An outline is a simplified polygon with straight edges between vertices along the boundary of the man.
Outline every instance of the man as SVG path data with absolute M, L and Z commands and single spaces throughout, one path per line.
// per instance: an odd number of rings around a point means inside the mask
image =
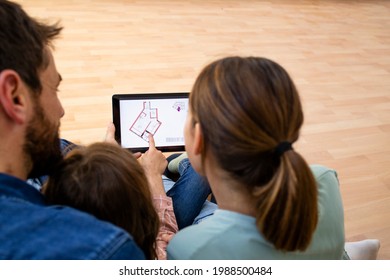
M 0 259 L 144 259 L 144 255 L 129 235 L 124 231 L 110 224 L 102 222 L 89 215 L 70 208 L 46 205 L 41 193 L 26 183 L 26 179 L 48 174 L 62 158 L 59 143 L 59 133 L 60 119 L 65 114 L 57 95 L 57 90 L 62 78 L 57 71 L 50 47 L 52 42 L 59 34 L 62 28 L 57 25 L 47 25 L 30 18 L 19 5 L 5 0 L 0 0 L 0 226 Z

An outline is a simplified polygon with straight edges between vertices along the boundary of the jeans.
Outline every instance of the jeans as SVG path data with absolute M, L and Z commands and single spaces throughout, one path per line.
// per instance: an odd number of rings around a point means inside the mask
M 180 176 L 176 183 L 163 175 L 163 181 L 166 193 L 173 201 L 173 206 L 179 230 L 192 224 L 197 224 L 207 217 L 211 216 L 218 207 L 215 203 L 208 201 L 207 198 L 211 193 L 210 187 L 206 179 L 202 177 L 195 171 L 187 158 L 182 160 L 179 164 L 179 172 Z

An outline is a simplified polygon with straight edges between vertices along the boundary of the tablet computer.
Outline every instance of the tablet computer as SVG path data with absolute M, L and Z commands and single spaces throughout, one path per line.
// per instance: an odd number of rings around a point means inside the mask
M 181 92 L 179 93 L 145 93 L 123 94 L 114 94 L 112 98 L 113 122 L 116 129 L 115 134 L 115 138 L 121 146 L 128 149 L 133 152 L 145 152 L 149 146 L 148 136 L 152 133 L 157 148 L 163 152 L 184 151 L 184 136 L 183 132 L 188 108 L 188 92 Z

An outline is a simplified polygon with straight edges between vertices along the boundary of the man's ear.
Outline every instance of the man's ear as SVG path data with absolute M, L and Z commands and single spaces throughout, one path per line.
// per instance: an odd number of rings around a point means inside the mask
M 28 92 L 18 73 L 12 70 L 5 70 L 0 73 L 0 108 L 4 111 L 5 115 L 15 122 L 21 124 L 25 122 L 26 118 L 26 108 L 27 96 Z
M 195 125 L 194 134 L 194 146 L 193 144 L 194 150 L 194 154 L 197 155 L 201 155 L 204 147 L 202 146 L 204 145 L 203 134 L 202 129 L 199 122 L 198 121 Z

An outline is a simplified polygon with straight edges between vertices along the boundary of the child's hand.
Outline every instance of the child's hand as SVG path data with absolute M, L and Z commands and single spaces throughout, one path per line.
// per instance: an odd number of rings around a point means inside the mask
M 144 168 L 146 173 L 148 173 L 151 175 L 155 175 L 157 174 L 161 176 L 164 172 L 167 165 L 167 161 L 165 157 L 162 153 L 162 152 L 156 149 L 154 139 L 152 135 L 150 133 L 149 138 L 149 148 L 140 159 L 141 164 Z
M 146 176 L 150 185 L 151 191 L 153 195 L 165 195 L 165 191 L 162 182 L 162 177 L 161 177 L 164 172 L 167 165 L 167 161 L 165 157 L 162 152 L 156 149 L 154 140 L 152 135 L 149 135 L 149 148 L 139 159 L 140 163 L 144 169 Z

